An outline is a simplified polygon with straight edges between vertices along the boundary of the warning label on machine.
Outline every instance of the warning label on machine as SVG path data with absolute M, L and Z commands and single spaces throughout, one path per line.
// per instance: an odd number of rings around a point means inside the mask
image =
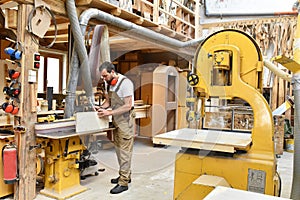
M 265 171 L 252 169 L 248 169 L 248 191 L 250 191 L 264 194 L 265 193 L 265 189 L 266 173 Z

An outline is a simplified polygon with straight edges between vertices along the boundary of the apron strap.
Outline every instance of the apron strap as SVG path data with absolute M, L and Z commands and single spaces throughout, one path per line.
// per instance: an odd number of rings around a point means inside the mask
M 124 77 L 120 82 L 115 90 L 116 94 L 117 93 L 119 89 L 122 82 L 126 79 L 128 78 Z

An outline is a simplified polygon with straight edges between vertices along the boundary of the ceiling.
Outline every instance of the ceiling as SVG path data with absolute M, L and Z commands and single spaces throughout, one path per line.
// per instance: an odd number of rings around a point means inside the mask
M 51 24 L 43 38 L 38 38 L 39 44 L 42 46 L 47 46 L 54 43 L 51 47 L 51 49 L 66 51 L 68 50 L 69 40 L 69 27 L 70 23 L 65 8 L 65 1 L 55 1 L 45 0 L 50 8 L 49 10 L 54 13 L 56 25 L 48 12 L 49 17 L 51 20 Z M 156 32 L 181 40 L 186 40 L 187 38 L 170 30 L 163 26 L 154 23 L 150 20 L 144 18 L 134 13 L 129 12 L 109 3 L 105 1 L 84 1 L 76 1 L 77 9 L 77 13 L 80 13 L 90 7 L 98 7 L 103 11 L 136 24 L 150 29 Z M 109 31 L 109 38 L 110 50 L 113 52 L 128 52 L 133 50 L 150 49 L 162 50 L 162 48 L 144 39 L 134 38 L 130 37 L 130 33 L 127 33 L 114 26 L 107 24 Z M 2 23 L 2 27 L 16 29 L 16 20 L 11 20 L 10 18 L 17 18 L 18 2 L 22 2 L 22 0 L 16 1 L 7 1 L 0 1 L 0 6 L 6 19 Z M 104 23 L 94 19 L 90 20 L 88 29 L 87 29 L 85 38 L 87 44 L 91 42 L 93 31 L 88 31 L 92 26 Z

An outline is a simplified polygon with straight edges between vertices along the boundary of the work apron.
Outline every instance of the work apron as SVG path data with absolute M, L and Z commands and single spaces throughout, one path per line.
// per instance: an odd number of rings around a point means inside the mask
M 119 165 L 120 166 L 119 171 L 120 178 L 118 184 L 123 186 L 127 186 L 130 179 L 131 173 L 131 163 L 133 147 L 134 139 L 134 124 L 135 114 L 133 109 L 125 113 L 118 115 L 112 115 L 112 122 L 115 128 L 113 136 L 116 153 Z M 118 89 L 117 87 L 116 91 L 109 91 L 110 104 L 113 110 L 114 110 L 124 105 L 123 101 L 116 93 Z

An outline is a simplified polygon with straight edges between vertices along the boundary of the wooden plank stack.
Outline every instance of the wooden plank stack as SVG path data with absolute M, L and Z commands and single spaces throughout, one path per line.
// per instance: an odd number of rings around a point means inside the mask
M 275 153 L 277 155 L 281 155 L 283 154 L 284 142 L 284 129 L 285 117 L 283 116 L 274 116 L 274 135 Z

